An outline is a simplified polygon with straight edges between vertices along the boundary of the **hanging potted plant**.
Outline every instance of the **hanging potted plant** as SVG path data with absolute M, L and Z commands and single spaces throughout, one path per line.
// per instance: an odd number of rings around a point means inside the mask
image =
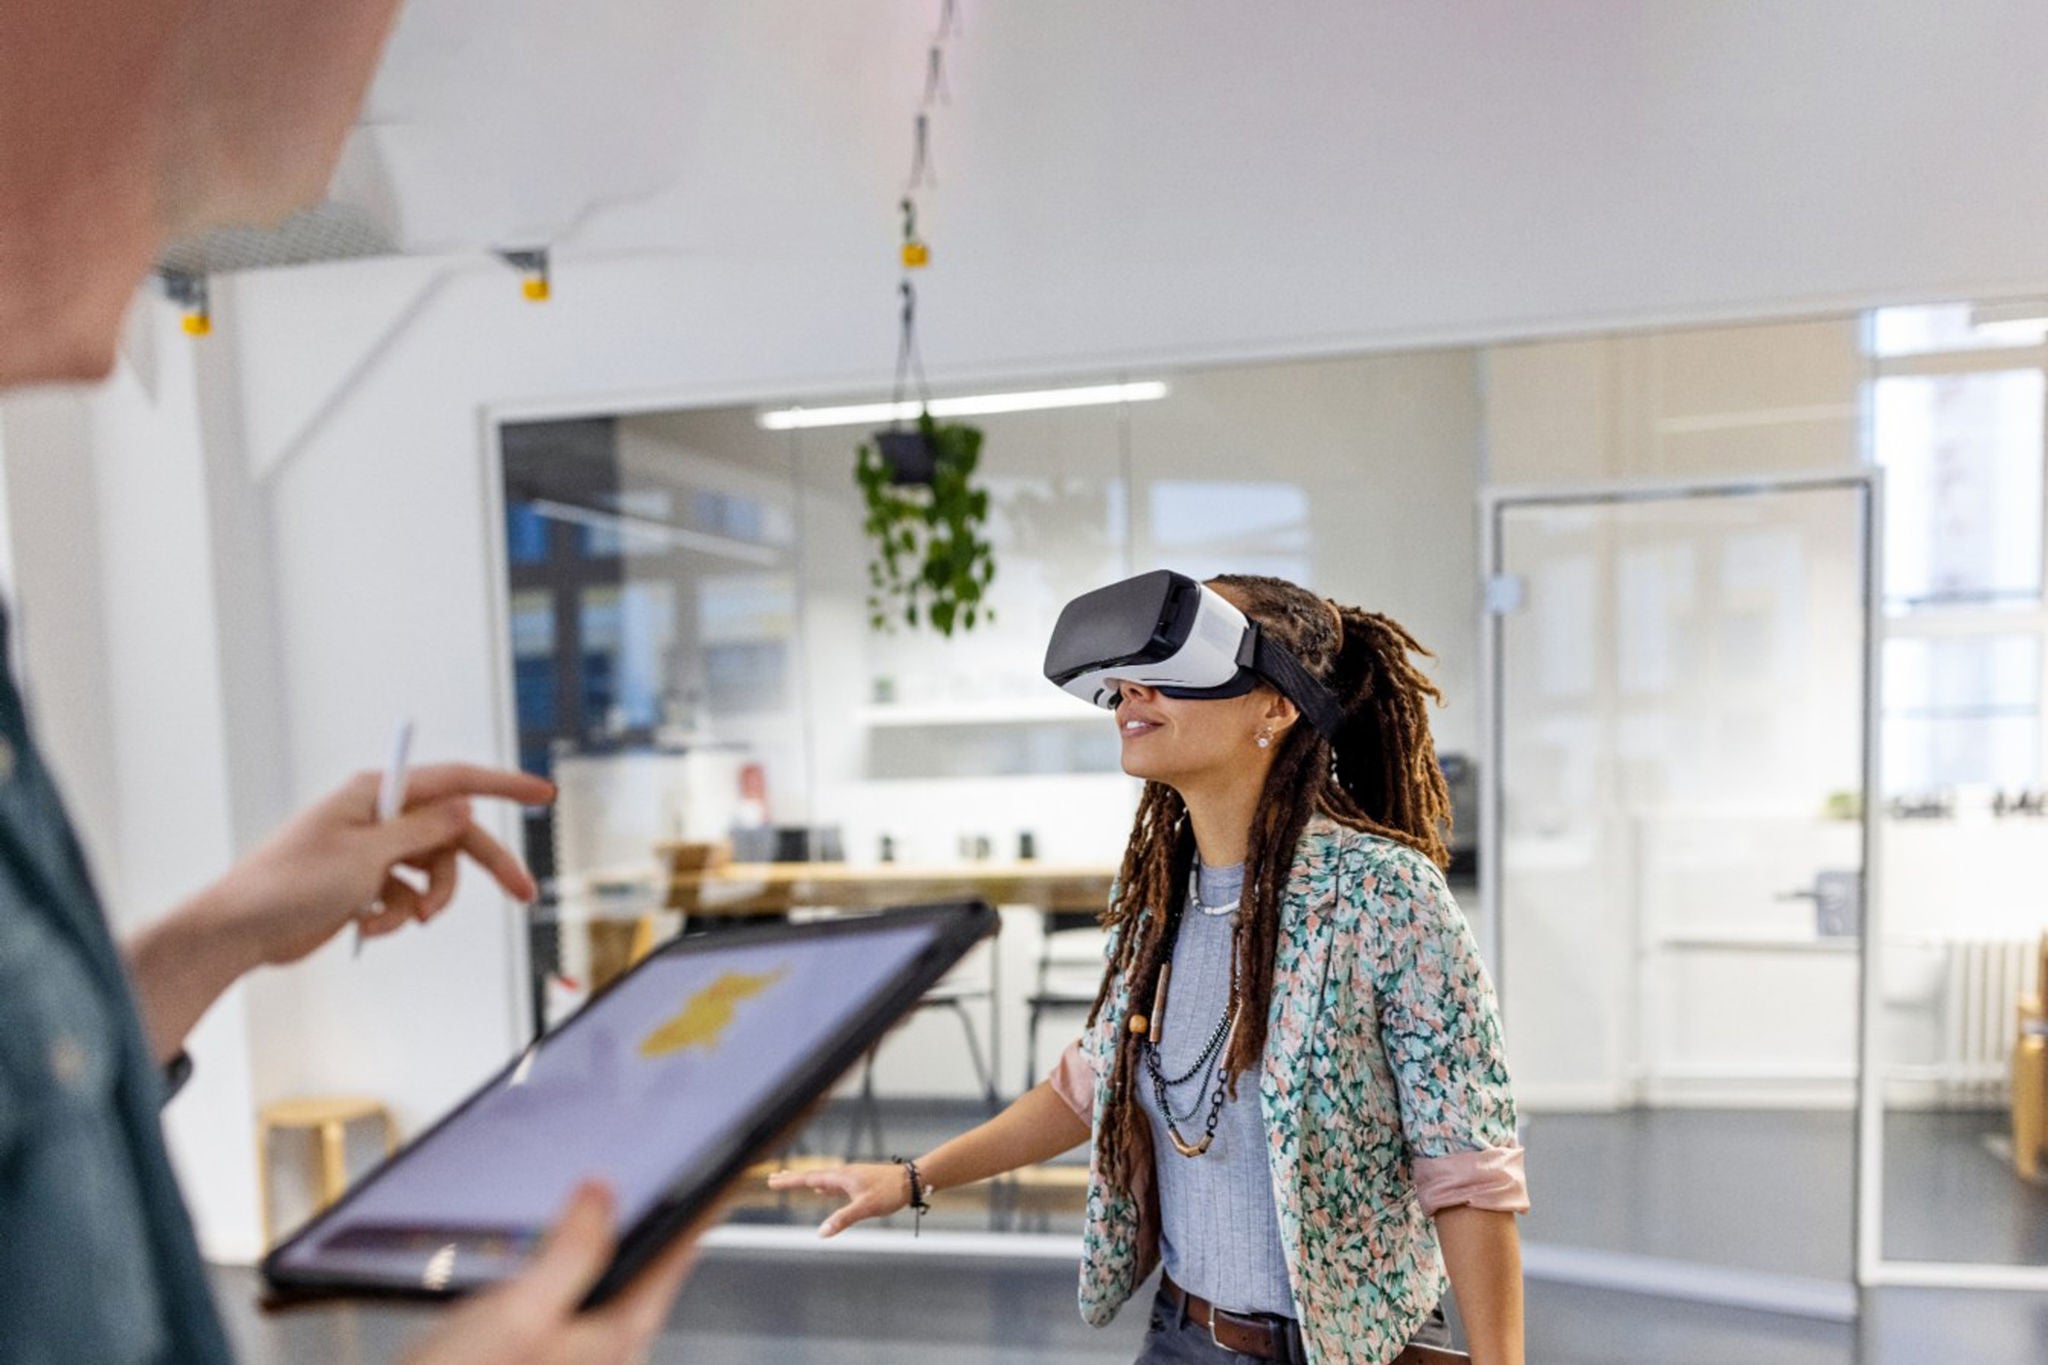
M 984 433 L 969 424 L 937 422 L 924 410 L 914 428 L 879 431 L 858 449 L 855 477 L 867 504 L 864 528 L 874 547 L 868 567 L 870 624 L 877 630 L 928 624 L 946 637 L 993 618 L 984 596 L 995 572 L 991 543 L 985 537 L 990 495 L 973 483 Z

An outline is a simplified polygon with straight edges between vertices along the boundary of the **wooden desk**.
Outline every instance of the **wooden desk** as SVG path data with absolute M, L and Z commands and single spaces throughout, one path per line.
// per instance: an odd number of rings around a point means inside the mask
M 941 865 L 810 863 L 728 864 L 711 869 L 671 871 L 666 905 L 689 914 L 739 917 L 780 915 L 799 908 L 831 907 L 863 910 L 934 901 L 981 899 L 995 905 L 1021 905 L 1054 912 L 1098 912 L 1106 905 L 1115 868 L 1053 865 L 1034 862 L 975 862 Z

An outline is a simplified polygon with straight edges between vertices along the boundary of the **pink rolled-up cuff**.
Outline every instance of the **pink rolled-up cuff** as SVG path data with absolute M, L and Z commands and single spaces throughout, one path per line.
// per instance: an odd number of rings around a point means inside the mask
M 1517 1143 L 1504 1146 L 1459 1152 L 1441 1157 L 1416 1157 L 1412 1163 L 1414 1180 L 1422 1210 L 1431 1216 L 1446 1208 L 1465 1205 L 1487 1210 L 1526 1214 L 1530 1207 L 1524 1164 L 1524 1149 Z
M 1084 1122 L 1093 1123 L 1096 1078 L 1094 1071 L 1082 1049 L 1081 1041 L 1078 1037 L 1062 1051 L 1058 1061 L 1047 1079 L 1055 1092 Z

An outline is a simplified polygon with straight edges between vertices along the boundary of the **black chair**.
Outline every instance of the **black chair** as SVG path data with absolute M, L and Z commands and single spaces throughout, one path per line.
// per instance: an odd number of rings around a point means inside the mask
M 1045 913 L 1043 944 L 1037 966 L 1035 989 L 1026 999 L 1028 1011 L 1025 1090 L 1034 1087 L 1044 1077 L 1039 1067 L 1037 1044 L 1041 1021 L 1046 1012 L 1086 1012 L 1094 1003 L 1097 986 L 1091 982 L 1084 989 L 1075 979 L 1057 984 L 1053 978 L 1055 971 L 1085 981 L 1091 976 L 1099 980 L 1102 969 L 1101 952 L 1092 945 L 1085 955 L 1060 942 L 1061 938 L 1100 929 L 1099 915 L 1093 911 L 1058 911 Z
M 990 1116 L 999 1112 L 1002 1104 L 996 1076 L 1000 1061 L 1000 966 L 999 939 L 992 938 L 986 945 L 988 968 L 986 981 L 941 980 L 921 997 L 911 1013 L 940 1009 L 951 1011 L 961 1024 L 970 1057 Z M 887 1148 L 874 1076 L 875 1060 L 882 1044 L 877 1043 L 865 1057 L 860 1093 L 854 1102 L 854 1120 L 847 1138 L 846 1159 L 850 1162 L 863 1158 L 880 1159 Z M 988 1012 L 989 1050 L 985 1057 L 968 1005 L 981 1001 Z M 863 1148 L 863 1139 L 872 1136 L 872 1143 Z

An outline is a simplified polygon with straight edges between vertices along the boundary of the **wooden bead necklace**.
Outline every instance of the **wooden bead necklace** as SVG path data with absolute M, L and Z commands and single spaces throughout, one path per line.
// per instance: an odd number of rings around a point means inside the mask
M 1198 1057 L 1179 1077 L 1167 1077 L 1162 1064 L 1161 1049 L 1171 961 L 1160 964 L 1150 1015 L 1133 1014 L 1127 1023 L 1131 1031 L 1146 1036 L 1142 1049 L 1154 1089 L 1154 1095 L 1172 1145 L 1185 1158 L 1197 1158 L 1212 1146 L 1229 1083 L 1223 1069 L 1240 1015 L 1241 997 L 1234 929 L 1229 1000 Z M 1206 1082 L 1191 1108 L 1181 1115 L 1174 1114 L 1168 1091 L 1200 1076 L 1208 1070 L 1215 1089 L 1211 1093 Z M 1238 900 L 1221 907 L 1207 907 L 1200 901 L 1198 877 L 1191 871 L 1187 902 L 1200 913 L 1218 916 L 1237 910 Z M 1203 1134 L 1197 1142 L 1189 1142 L 1180 1131 L 1179 1122 L 1193 1119 L 1207 1101 L 1207 1114 Z M 1169 929 L 1169 940 L 1177 940 L 1180 918 L 1177 912 Z

